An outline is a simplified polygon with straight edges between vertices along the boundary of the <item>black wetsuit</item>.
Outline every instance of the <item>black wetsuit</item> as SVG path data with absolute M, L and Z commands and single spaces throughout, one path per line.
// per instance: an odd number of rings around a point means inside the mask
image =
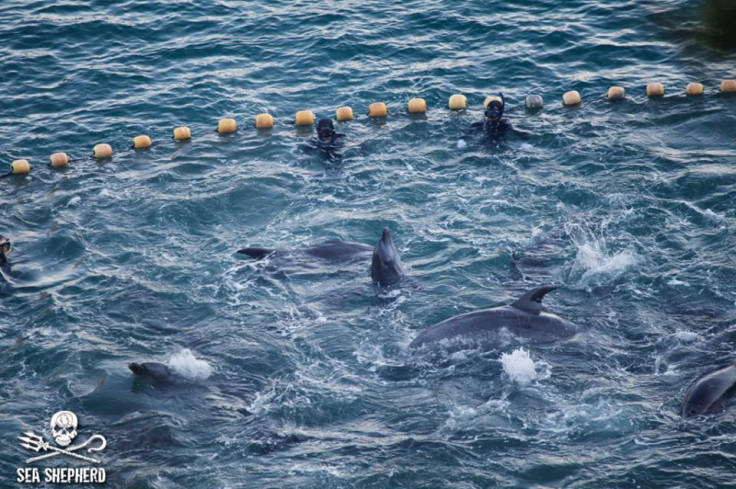
M 517 132 L 508 120 L 503 118 L 497 121 L 491 121 L 487 119 L 482 122 L 478 122 L 471 124 L 471 128 L 475 131 L 480 129 L 489 137 L 495 139 L 502 138 L 508 131 Z
M 335 132 L 330 140 L 325 140 L 318 138 L 315 142 L 315 148 L 324 159 L 334 161 L 338 161 L 342 159 L 342 155 L 341 151 L 344 147 L 345 143 L 345 134 Z

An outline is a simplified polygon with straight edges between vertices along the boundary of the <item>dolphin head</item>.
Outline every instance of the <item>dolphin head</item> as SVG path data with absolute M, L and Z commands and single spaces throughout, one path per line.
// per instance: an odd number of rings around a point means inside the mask
M 146 367 L 140 364 L 136 363 L 129 363 L 128 367 L 134 374 L 139 375 L 144 375 L 147 371 Z
M 374 248 L 372 259 L 371 275 L 374 282 L 384 287 L 391 286 L 399 282 L 404 273 L 400 258 L 397 250 L 392 240 L 390 232 L 388 228 L 384 228 L 382 236 Z
M 682 417 L 685 418 L 702 415 L 713 405 L 714 401 L 713 396 L 708 394 L 707 390 L 701 382 L 696 382 L 688 391 L 685 396 L 683 402 L 681 412 Z

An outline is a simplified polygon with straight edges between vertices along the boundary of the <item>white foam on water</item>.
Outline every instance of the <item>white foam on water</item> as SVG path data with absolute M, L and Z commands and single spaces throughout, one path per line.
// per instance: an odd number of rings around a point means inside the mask
M 168 365 L 175 373 L 185 378 L 192 380 L 204 380 L 208 378 L 212 375 L 213 371 L 212 367 L 206 361 L 197 359 L 189 349 L 183 349 L 170 357 Z
M 537 378 L 537 373 L 534 361 L 530 357 L 529 352 L 522 348 L 519 348 L 511 353 L 503 353 L 500 358 L 504 371 L 512 381 L 521 385 L 526 385 Z
M 616 252 L 610 252 L 607 248 L 606 239 L 598 238 L 589 233 L 580 232 L 571 234 L 578 249 L 575 259 L 570 271 L 570 279 L 583 287 L 602 285 L 620 276 L 626 271 L 640 262 L 640 258 L 634 249 L 630 248 Z
M 75 196 L 68 201 L 67 206 L 68 207 L 70 207 L 78 205 L 82 201 L 81 197 L 77 196 Z
M 520 146 L 520 150 L 527 152 L 531 152 L 535 149 L 533 145 L 529 143 L 522 143 Z
M 691 342 L 695 341 L 699 338 L 699 334 L 695 332 L 683 330 L 677 330 L 674 335 L 676 339 L 682 342 Z

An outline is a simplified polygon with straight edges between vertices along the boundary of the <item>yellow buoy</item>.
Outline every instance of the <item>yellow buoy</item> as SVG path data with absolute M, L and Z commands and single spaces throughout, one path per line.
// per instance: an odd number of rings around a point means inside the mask
M 133 148 L 138 149 L 149 148 L 152 143 L 150 137 L 145 135 L 141 135 L 136 137 L 132 139 L 133 144 Z
M 607 98 L 610 100 L 623 100 L 625 97 L 625 88 L 618 86 L 613 86 L 608 89 Z
M 368 115 L 371 117 L 386 117 L 388 114 L 388 110 L 386 104 L 382 102 L 376 102 L 369 105 L 369 111 Z
M 93 154 L 94 158 L 102 159 L 103 158 L 108 158 L 112 156 L 113 152 L 112 147 L 108 144 L 102 143 L 94 146 L 93 150 Z
M 258 114 L 255 118 L 254 124 L 256 128 L 261 129 L 271 129 L 274 125 L 274 119 L 272 115 L 265 113 L 261 113 L 263 114 Z
M 691 96 L 696 95 L 702 95 L 704 91 L 704 87 L 701 83 L 693 82 L 694 83 L 689 83 L 686 88 L 686 94 Z
M 732 93 L 736 92 L 736 80 L 734 79 L 726 79 L 721 82 L 720 87 L 720 91 L 726 93 Z
M 496 95 L 487 96 L 483 103 L 484 110 L 485 109 L 487 109 L 488 105 L 491 101 L 495 100 L 503 104 L 504 104 L 504 101 L 502 97 Z
M 427 105 L 425 100 L 421 98 L 411 98 L 408 103 L 408 113 L 426 113 L 427 109 Z
M 229 118 L 224 118 L 219 121 L 217 131 L 221 134 L 227 134 L 236 132 L 237 128 L 237 123 L 235 119 Z
M 665 89 L 663 84 L 659 83 L 652 83 L 647 85 L 646 92 L 647 96 L 652 97 L 659 97 L 664 96 Z
M 180 141 L 191 139 L 191 133 L 190 128 L 185 126 L 181 126 L 174 129 L 173 136 L 175 140 Z
M 51 155 L 50 158 L 50 166 L 55 167 L 62 167 L 66 166 L 69 162 L 69 158 L 67 154 L 63 152 L 59 152 Z
M 299 126 L 303 126 L 310 125 L 314 123 L 314 115 L 312 111 L 308 110 L 304 110 L 302 111 L 298 111 L 295 116 L 295 125 Z
M 581 97 L 578 91 L 573 90 L 565 93 L 562 98 L 563 100 L 563 105 L 570 106 L 577 105 L 581 103 Z
M 454 94 L 449 98 L 448 105 L 451 110 L 461 110 L 467 108 L 467 97 L 461 94 Z
M 10 166 L 11 172 L 13 174 L 27 174 L 30 172 L 31 166 L 27 160 L 23 159 L 19 159 L 12 162 Z
M 354 119 L 353 111 L 351 107 L 347 106 L 343 106 L 336 110 L 336 119 L 341 122 L 345 121 L 349 121 Z

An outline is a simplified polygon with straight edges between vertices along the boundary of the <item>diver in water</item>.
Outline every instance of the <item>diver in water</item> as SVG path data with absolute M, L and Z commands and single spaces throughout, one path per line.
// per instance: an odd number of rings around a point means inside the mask
M 471 126 L 474 132 L 481 128 L 485 136 L 496 142 L 505 142 L 505 138 L 508 133 L 514 134 L 524 139 L 528 139 L 528 133 L 515 129 L 507 119 L 503 118 L 505 104 L 504 95 L 499 91 L 498 94 L 490 97 L 485 107 L 484 116 L 484 121 L 473 123 Z
M 334 129 L 333 121 L 327 118 L 319 119 L 317 126 L 318 143 L 322 147 L 328 147 L 332 148 L 343 145 L 345 135 L 341 133 L 337 133 Z
M 317 128 L 317 140 L 315 145 L 318 151 L 326 158 L 332 160 L 340 160 L 342 155 L 338 152 L 344 145 L 345 134 L 337 133 L 334 128 L 334 125 L 331 119 L 323 118 L 318 121 Z

